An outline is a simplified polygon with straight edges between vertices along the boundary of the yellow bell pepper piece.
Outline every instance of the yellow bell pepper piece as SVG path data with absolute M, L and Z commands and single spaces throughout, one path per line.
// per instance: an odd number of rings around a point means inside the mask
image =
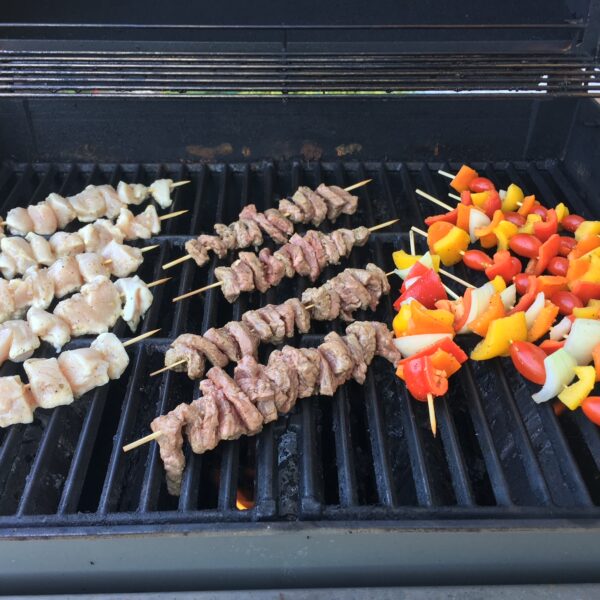
M 600 319 L 600 306 L 589 306 L 589 305 L 585 307 L 575 307 L 572 312 L 572 313 L 575 318 L 592 319 Z
M 494 288 L 497 293 L 500 293 L 506 289 L 506 283 L 502 277 L 500 276 L 496 276 L 491 282 Z
M 392 258 L 396 268 L 402 270 L 407 269 L 411 267 L 423 257 L 420 255 L 412 255 L 407 253 L 403 250 L 399 250 L 392 253 Z
M 513 183 L 511 183 L 508 187 L 506 191 L 506 195 L 502 203 L 502 212 L 515 212 L 519 207 L 518 203 L 522 201 L 524 197 L 524 193 L 520 187 Z
M 556 216 L 557 216 L 557 220 L 560 224 L 564 218 L 570 214 L 568 207 L 563 203 L 561 201 L 555 208 Z
M 595 283 L 600 283 L 600 257 L 597 253 L 589 257 L 590 261 L 590 266 L 588 270 L 579 278 L 581 281 L 585 281 Z
M 433 253 L 439 256 L 442 263 L 446 266 L 451 266 L 458 263 L 462 260 L 461 251 L 465 251 L 468 247 L 470 243 L 470 237 L 468 233 L 457 227 L 453 227 L 451 231 L 433 245 Z
M 485 337 L 472 351 L 470 357 L 473 360 L 486 360 L 500 356 L 508 356 L 511 343 L 515 341 L 525 341 L 527 338 L 527 324 L 524 311 L 519 311 L 507 317 L 497 319 L 491 323 Z
M 593 298 L 588 301 L 587 307 L 600 307 L 600 299 L 595 299 Z
M 526 224 L 519 228 L 518 233 L 522 233 L 533 234 L 534 232 L 534 224 L 542 221 L 542 217 L 540 215 L 533 213 L 527 214 Z
M 566 387 L 557 397 L 571 410 L 576 410 L 582 403 L 585 398 L 587 398 L 594 387 L 596 376 L 595 368 L 592 366 L 579 366 L 574 368 L 574 372 L 578 378 L 578 381 Z
M 493 231 L 497 238 L 498 250 L 509 250 L 509 241 L 512 237 L 518 233 L 518 227 L 513 223 L 503 219 Z
M 396 337 L 401 337 L 406 330 L 411 316 L 411 303 L 407 303 L 402 305 L 400 310 L 394 318 L 392 325 Z
M 600 221 L 583 221 L 577 228 L 574 235 L 576 240 L 580 241 L 585 238 L 592 235 L 596 235 L 600 234 Z
M 488 199 L 490 197 L 490 193 L 487 191 L 482 191 L 484 192 L 474 193 L 471 194 L 471 199 L 474 205 L 479 208 L 482 208 L 484 204 Z

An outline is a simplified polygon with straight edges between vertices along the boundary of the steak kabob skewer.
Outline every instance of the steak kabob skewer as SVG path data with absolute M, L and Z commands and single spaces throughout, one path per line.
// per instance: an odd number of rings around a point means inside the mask
M 214 272 L 217 282 L 179 296 L 172 300 L 176 302 L 216 287 L 222 287 L 222 291 L 227 301 L 234 302 L 241 292 L 258 290 L 261 294 L 271 287 L 278 285 L 284 277 L 290 278 L 298 275 L 309 276 L 311 281 L 315 281 L 325 266 L 339 264 L 341 257 L 347 257 L 355 246 L 364 246 L 372 232 L 392 225 L 401 219 L 395 219 L 369 228 L 359 227 L 352 230 L 341 228 L 327 234 L 314 230 L 309 230 L 304 235 L 294 234 L 290 241 L 273 253 L 267 248 L 263 248 L 258 254 L 249 252 L 239 252 L 239 258 L 229 267 L 217 267 Z
M 160 216 L 156 212 L 155 206 L 149 206 L 144 212 L 134 216 L 129 210 L 123 209 L 116 223 L 103 219 L 99 219 L 81 228 L 75 232 L 58 231 L 47 239 L 36 233 L 28 233 L 24 238 L 19 236 L 3 237 L 0 241 L 0 271 L 4 279 L 12 279 L 33 266 L 49 266 L 61 258 L 89 252 L 112 252 L 116 244 L 124 251 L 131 247 L 123 244 L 124 240 L 130 241 L 149 238 L 153 235 L 160 233 L 162 221 L 185 214 L 189 210 L 182 210 Z
M 217 223 L 214 227 L 216 235 L 201 234 L 197 239 L 186 242 L 185 247 L 188 254 L 163 265 L 163 269 L 168 269 L 192 258 L 200 268 L 209 260 L 209 251 L 214 252 L 219 258 L 223 258 L 229 250 L 242 249 L 252 246 L 257 247 L 263 245 L 263 231 L 277 244 L 284 244 L 294 232 L 294 224 L 303 223 L 318 226 L 326 219 L 334 221 L 342 214 L 352 215 L 356 212 L 358 197 L 348 193 L 372 181 L 367 179 L 343 189 L 336 186 L 327 186 L 323 183 L 314 191 L 305 186 L 301 186 L 290 199 L 280 200 L 278 209 L 270 208 L 263 213 L 257 212 L 255 204 L 246 205 L 241 212 L 239 220 L 227 225 Z
M 6 219 L 1 225 L 7 225 L 11 234 L 24 236 L 31 232 L 41 235 L 49 235 L 64 227 L 75 219 L 85 223 L 101 218 L 116 219 L 122 210 L 131 204 L 138 205 L 151 196 L 163 209 L 172 205 L 170 194 L 172 189 L 189 183 L 189 181 L 174 182 L 170 179 L 159 179 L 149 186 L 119 182 L 117 189 L 110 185 L 87 186 L 82 192 L 70 197 L 64 197 L 56 193 L 51 193 L 45 200 L 27 207 L 16 207 L 8 211 Z
M 259 364 L 252 356 L 245 356 L 236 367 L 232 378 L 220 367 L 212 367 L 199 385 L 203 395 L 190 404 L 182 403 L 167 414 L 156 418 L 151 424 L 153 433 L 124 447 L 124 451 L 129 451 L 153 440 L 158 442 L 166 472 L 168 492 L 173 495 L 179 495 L 185 463 L 182 447 L 184 430 L 194 453 L 201 454 L 216 447 L 220 441 L 236 439 L 243 435 L 255 435 L 261 431 L 263 424 L 276 420 L 278 415 L 290 412 L 298 399 L 318 395 L 333 396 L 338 387 L 351 379 L 364 384 L 368 367 L 375 356 L 381 356 L 396 366 L 402 357 L 393 342 L 393 334 L 384 323 L 357 321 L 347 326 L 345 337 L 333 332 L 326 335 L 323 343 L 316 348 L 298 348 L 286 346 L 271 353 L 266 365 Z

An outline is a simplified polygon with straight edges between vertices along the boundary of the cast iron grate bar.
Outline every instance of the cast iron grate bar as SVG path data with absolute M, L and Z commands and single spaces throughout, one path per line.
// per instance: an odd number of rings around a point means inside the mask
M 0 527 L 35 527 L 49 524 L 102 526 L 114 524 L 245 521 L 255 519 L 400 519 L 437 514 L 440 518 L 572 516 L 598 516 L 598 465 L 585 458 L 598 455 L 599 432 L 578 415 L 556 417 L 549 406 L 532 406 L 527 390 L 498 364 L 467 366 L 452 380 L 453 395 L 436 402 L 440 433 L 435 441 L 428 430 L 426 409 L 407 397 L 404 387 L 385 363 L 375 361 L 364 386 L 349 385 L 332 398 L 304 399 L 290 415 L 269 426 L 256 438 L 228 443 L 201 458 L 189 454 L 180 499 L 168 497 L 156 443 L 124 456 L 121 446 L 147 431 L 150 419 L 197 395 L 197 385 L 180 374 L 168 372 L 155 379 L 146 376 L 162 364 L 162 355 L 171 338 L 186 330 L 200 331 L 239 316 L 248 308 L 300 295 L 309 282 L 300 278 L 260 296 L 246 296 L 231 306 L 223 302 L 219 290 L 173 305 L 169 298 L 214 280 L 215 258 L 207 269 L 198 269 L 188 261 L 175 274 L 176 280 L 155 291 L 155 301 L 140 331 L 165 325 L 159 336 L 131 349 L 131 365 L 122 380 L 92 393 L 74 405 L 40 415 L 33 424 L 0 432 Z M 142 268 L 143 279 L 163 277 L 161 264 L 184 253 L 182 244 L 193 233 L 211 230 L 212 222 L 233 219 L 242 205 L 253 200 L 262 210 L 303 183 L 315 185 L 322 181 L 344 185 L 372 176 L 374 182 L 361 190 L 358 214 L 322 229 L 373 223 L 400 216 L 403 220 L 394 230 L 377 233 L 342 266 L 328 270 L 320 282 L 346 266 L 362 266 L 370 260 L 389 270 L 393 248 L 407 247 L 409 225 L 420 223 L 424 215 L 440 212 L 413 195 L 418 186 L 446 200 L 446 182 L 434 173 L 439 166 L 454 171 L 456 164 L 382 163 L 266 163 L 240 165 L 104 165 L 87 164 L 3 165 L 0 172 L 5 198 L 0 215 L 11 207 L 38 201 L 51 191 L 76 192 L 88 182 L 149 181 L 158 176 L 192 179 L 192 184 L 176 193 L 175 209 L 192 208 L 185 221 L 172 221 L 155 240 L 161 246 Z M 473 166 L 504 184 L 512 179 L 550 204 L 565 200 L 574 210 L 594 214 L 557 160 L 532 163 L 508 162 Z M 297 436 L 292 451 L 299 467 L 283 490 L 275 468 L 281 458 L 281 433 Z M 400 489 L 394 470 L 388 433 L 399 430 L 413 492 Z M 317 345 L 331 328 L 343 331 L 343 323 L 316 325 L 318 331 L 292 340 L 294 344 Z M 392 319 L 391 298 L 384 298 L 375 315 L 366 312 L 361 318 Z M 240 490 L 254 497 L 254 506 L 247 511 L 235 508 Z M 283 498 L 298 497 L 297 510 L 284 510 Z M 1 374 L 21 372 L 19 365 L 4 364 Z M 477 447 L 483 473 L 473 469 Z M 249 482 L 242 472 L 250 472 L 252 491 L 239 488 Z M 72 347 L 88 345 L 90 337 L 73 341 Z M 116 329 L 122 337 L 126 333 L 123 324 Z

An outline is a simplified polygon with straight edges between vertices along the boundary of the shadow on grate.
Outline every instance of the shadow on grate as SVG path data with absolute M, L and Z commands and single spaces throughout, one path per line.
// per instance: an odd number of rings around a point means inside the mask
M 449 396 L 437 402 L 440 436 L 432 438 L 425 405 L 412 401 L 388 364 L 376 358 L 363 387 L 349 382 L 332 398 L 307 398 L 256 437 L 227 442 L 201 457 L 188 453 L 181 497 L 167 495 L 157 444 L 149 444 L 124 455 L 122 445 L 147 433 L 151 419 L 198 395 L 198 386 L 183 374 L 168 372 L 151 379 L 149 373 L 161 367 L 170 339 L 185 331 L 200 332 L 239 317 L 247 309 L 300 296 L 309 282 L 301 278 L 287 280 L 264 295 L 247 294 L 231 305 L 223 301 L 218 288 L 174 305 L 170 298 L 213 281 L 213 269 L 228 258 L 198 270 L 190 260 L 172 271 L 173 280 L 155 290 L 155 301 L 137 333 L 160 327 L 161 333 L 130 348 L 131 364 L 121 379 L 92 392 L 71 406 L 36 413 L 35 422 L 0 431 L 0 526 L 4 530 L 47 525 L 110 527 L 120 525 L 193 522 L 218 523 L 258 520 L 418 519 L 546 517 L 598 517 L 600 494 L 599 431 L 577 413 L 556 417 L 549 406 L 536 406 L 530 399 L 531 390 L 505 360 L 468 364 L 453 379 Z M 371 261 L 390 271 L 392 250 L 407 246 L 410 226 L 439 211 L 436 206 L 419 201 L 413 192 L 417 186 L 447 201 L 447 181 L 436 175 L 436 169 L 456 170 L 457 166 L 404 163 L 263 163 L 257 164 L 123 165 L 5 164 L 0 171 L 1 215 L 12 207 L 42 200 L 51 191 L 71 194 L 91 183 L 117 183 L 120 179 L 149 183 L 156 178 L 191 179 L 191 184 L 176 191 L 174 209 L 190 208 L 186 217 L 167 221 L 161 234 L 149 242 L 160 246 L 145 258 L 139 274 L 146 282 L 165 276 L 160 265 L 183 254 L 183 244 L 194 233 L 211 231 L 213 223 L 234 221 L 242 206 L 251 201 L 263 210 L 302 184 L 315 186 L 322 181 L 343 186 L 368 177 L 374 181 L 361 189 L 358 213 L 322 227 L 372 225 L 399 216 L 398 225 L 373 234 L 365 247 L 356 249 L 347 263 L 324 271 L 320 283 L 349 265 L 359 267 Z M 556 160 L 537 163 L 507 162 L 474 166 L 504 187 L 512 180 L 550 205 L 563 200 L 581 215 L 592 216 Z M 343 323 L 317 323 L 309 334 L 291 340 L 294 345 L 316 346 L 329 330 L 343 331 Z M 361 313 L 358 318 L 392 321 L 392 298 L 383 298 L 375 313 Z M 20 365 L 4 364 L 0 374 L 23 373 Z M 132 335 L 121 322 L 115 331 L 122 337 Z M 455 273 L 479 282 L 459 265 Z M 89 337 L 72 341 L 73 347 L 89 344 Z M 42 347 L 40 355 L 52 355 L 52 348 Z M 261 359 L 266 359 L 271 348 L 261 348 Z M 466 337 L 463 344 L 467 350 L 475 341 Z

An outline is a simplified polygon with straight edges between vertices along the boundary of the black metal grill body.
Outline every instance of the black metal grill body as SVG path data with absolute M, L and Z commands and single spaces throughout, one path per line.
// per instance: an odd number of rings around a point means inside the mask
M 291 279 L 264 295 L 246 295 L 230 307 L 217 289 L 173 306 L 171 297 L 213 281 L 215 258 L 202 270 L 186 262 L 167 285 L 155 289 L 155 300 L 139 331 L 161 327 L 160 336 L 131 347 L 131 364 L 122 378 L 68 406 L 36 413 L 35 423 L 0 431 L 0 591 L 143 590 L 333 584 L 404 583 L 449 583 L 597 581 L 600 504 L 600 440 L 597 429 L 578 413 L 556 416 L 549 405 L 534 405 L 530 388 L 505 359 L 467 364 L 452 380 L 449 396 L 437 403 L 439 438 L 431 437 L 425 405 L 412 401 L 388 364 L 376 359 L 364 386 L 346 384 L 333 399 L 309 398 L 256 437 L 226 443 L 201 457 L 189 455 L 181 498 L 167 495 L 157 446 L 153 443 L 125 456 L 121 445 L 147 433 L 152 418 L 197 395 L 197 387 L 180 373 L 150 379 L 171 339 L 183 331 L 199 332 L 239 317 L 246 309 L 300 295 L 308 281 Z M 596 44 L 586 4 L 566 14 L 553 5 L 540 25 L 531 14 L 527 27 L 498 27 L 490 44 L 490 27 L 469 23 L 468 34 L 477 45 L 462 73 L 473 72 L 476 95 L 448 97 L 457 83 L 441 84 L 444 60 L 455 70 L 463 55 L 465 27 L 442 29 L 442 43 L 416 27 L 388 29 L 363 23 L 358 29 L 269 25 L 252 31 L 231 25 L 224 41 L 221 28 L 177 28 L 182 40 L 165 46 L 165 30 L 118 16 L 112 29 L 86 28 L 87 37 L 68 40 L 71 25 L 41 27 L 51 39 L 40 41 L 38 25 L 5 24 L 0 59 L 0 215 L 13 206 L 35 203 L 52 191 L 70 195 L 90 183 L 147 182 L 162 176 L 193 181 L 176 192 L 175 209 L 190 208 L 187 216 L 167 222 L 139 273 L 146 282 L 163 276 L 160 265 L 182 254 L 184 241 L 220 222 L 230 223 L 248 201 L 264 210 L 302 184 L 314 186 L 323 181 L 344 186 L 368 177 L 374 182 L 359 190 L 359 212 L 338 225 L 371 225 L 399 216 L 400 224 L 374 234 L 344 265 L 324 271 L 321 282 L 347 266 L 362 266 L 371 260 L 389 271 L 392 250 L 407 246 L 407 230 L 438 210 L 413 194 L 417 186 L 443 199 L 448 188 L 436 169 L 454 170 L 465 161 L 503 187 L 513 180 L 548 205 L 563 201 L 585 217 L 599 218 L 600 109 L 590 94 Z M 200 97 L 172 88 L 191 69 L 214 82 L 217 62 L 233 61 L 231 90 L 240 92 L 248 79 L 251 94 L 234 94 L 201 81 L 185 81 L 206 91 Z M 393 94 L 367 73 L 390 70 L 391 76 L 418 94 Z M 558 72 L 561 81 L 539 96 L 537 61 Z M 316 324 L 310 334 L 293 339 L 294 344 L 316 345 L 325 333 L 343 325 Z M 159 91 L 133 87 L 137 68 L 157 74 Z M 391 297 L 360 318 L 392 319 Z M 522 86 L 521 95 L 507 95 L 489 79 L 495 63 L 501 85 Z M 349 95 L 340 93 L 361 68 L 366 86 Z M 238 490 L 251 497 L 255 507 L 243 511 L 236 508 Z M 309 78 L 308 94 L 293 93 L 296 76 Z M 477 276 L 457 266 L 456 273 L 478 284 Z M 32 89 L 20 84 L 29 76 L 42 77 Z M 440 86 L 441 96 L 424 97 L 429 86 Z M 4 365 L 0 374 L 20 373 L 20 366 Z M 425 42 L 438 53 L 419 59 Z M 512 77 L 521 61 L 527 81 Z M 100 78 L 121 77 L 102 89 Z M 61 85 L 47 82 L 57 69 Z M 350 69 L 343 71 L 343 54 L 350 57 Z M 185 55 L 197 62 L 190 68 L 183 66 Z M 261 77 L 271 77 L 264 88 L 256 88 Z M 306 61 L 293 59 L 293 52 L 305 53 Z M 117 324 L 117 335 L 127 335 L 123 323 Z M 24 13 L 8 12 L 16 23 Z

